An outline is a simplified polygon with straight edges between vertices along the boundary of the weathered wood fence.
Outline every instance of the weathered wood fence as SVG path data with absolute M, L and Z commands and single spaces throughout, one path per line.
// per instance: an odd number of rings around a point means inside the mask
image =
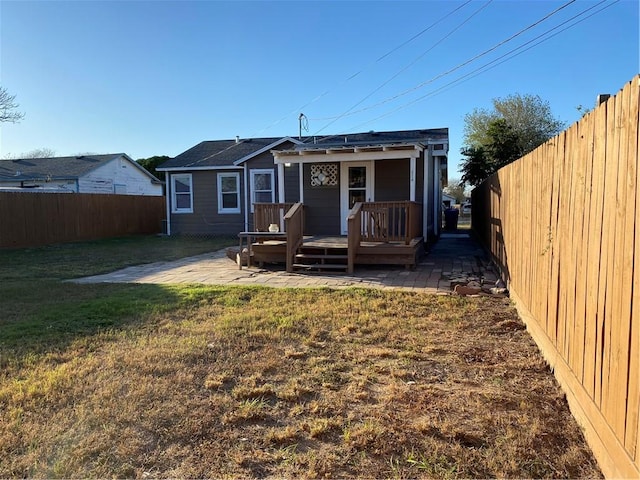
M 500 170 L 473 192 L 473 228 L 491 252 L 507 281 L 512 296 L 528 327 L 565 391 L 572 411 L 585 430 L 585 435 L 605 475 L 610 478 L 640 478 L 639 431 L 640 381 L 640 218 L 638 152 L 640 75 L 619 92 L 568 129 L 526 156 Z
M 161 232 L 165 211 L 164 196 L 152 196 L 44 193 L 0 192 L 0 247 L 25 247 L 104 238 L 134 234 L 152 234 Z

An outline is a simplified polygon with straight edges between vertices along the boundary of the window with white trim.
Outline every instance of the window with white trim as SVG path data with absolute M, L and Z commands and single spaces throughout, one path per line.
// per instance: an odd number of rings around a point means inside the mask
M 253 212 L 254 206 L 253 208 L 254 203 L 275 203 L 275 182 L 273 169 L 254 169 L 250 171 L 251 197 L 251 211 Z
M 171 179 L 172 209 L 172 213 L 193 213 L 192 174 L 172 174 Z
M 225 214 L 241 213 L 240 202 L 240 174 L 236 172 L 230 173 L 218 173 L 217 178 L 218 204 L 218 213 Z

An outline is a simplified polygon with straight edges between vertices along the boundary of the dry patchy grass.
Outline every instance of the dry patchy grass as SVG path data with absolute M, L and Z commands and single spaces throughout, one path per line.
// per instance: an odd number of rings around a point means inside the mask
M 258 478 L 270 477 L 465 478 L 474 477 L 597 478 L 601 475 L 555 381 L 513 309 L 504 300 L 456 298 L 383 291 L 190 287 L 174 289 L 173 294 L 182 299 L 176 309 L 151 312 L 139 323 L 77 339 L 62 348 L 4 365 L 0 380 L 0 477 L 175 477 Z

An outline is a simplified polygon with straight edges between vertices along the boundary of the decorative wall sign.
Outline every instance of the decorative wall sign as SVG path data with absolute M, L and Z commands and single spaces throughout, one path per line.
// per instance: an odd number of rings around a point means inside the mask
M 320 163 L 320 164 L 311 164 L 311 187 L 330 186 L 338 186 L 338 163 Z

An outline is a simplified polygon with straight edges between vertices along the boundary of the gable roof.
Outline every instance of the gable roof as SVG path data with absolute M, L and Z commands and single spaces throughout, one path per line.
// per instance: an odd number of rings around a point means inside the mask
M 290 137 L 267 137 L 265 138 L 253 138 L 238 140 L 226 140 L 204 141 L 162 164 L 157 170 L 208 169 L 238 167 L 243 163 L 253 157 L 278 146 L 285 142 L 302 143 Z
M 157 170 L 161 171 L 180 170 L 206 170 L 232 168 L 240 168 L 241 164 L 263 152 L 271 150 L 288 141 L 295 144 L 295 150 L 300 150 L 335 146 L 356 145 L 385 145 L 403 143 L 439 143 L 448 144 L 448 129 L 444 128 L 432 129 L 357 133 L 319 137 L 306 137 L 302 140 L 298 140 L 291 137 L 275 137 L 204 141 L 160 165 Z
M 65 157 L 35 158 L 0 160 L 0 181 L 17 181 L 54 180 L 75 180 L 104 165 L 116 159 L 123 158 L 129 161 L 150 178 L 153 183 L 161 183 L 158 179 L 124 153 L 116 154 L 69 156 Z

